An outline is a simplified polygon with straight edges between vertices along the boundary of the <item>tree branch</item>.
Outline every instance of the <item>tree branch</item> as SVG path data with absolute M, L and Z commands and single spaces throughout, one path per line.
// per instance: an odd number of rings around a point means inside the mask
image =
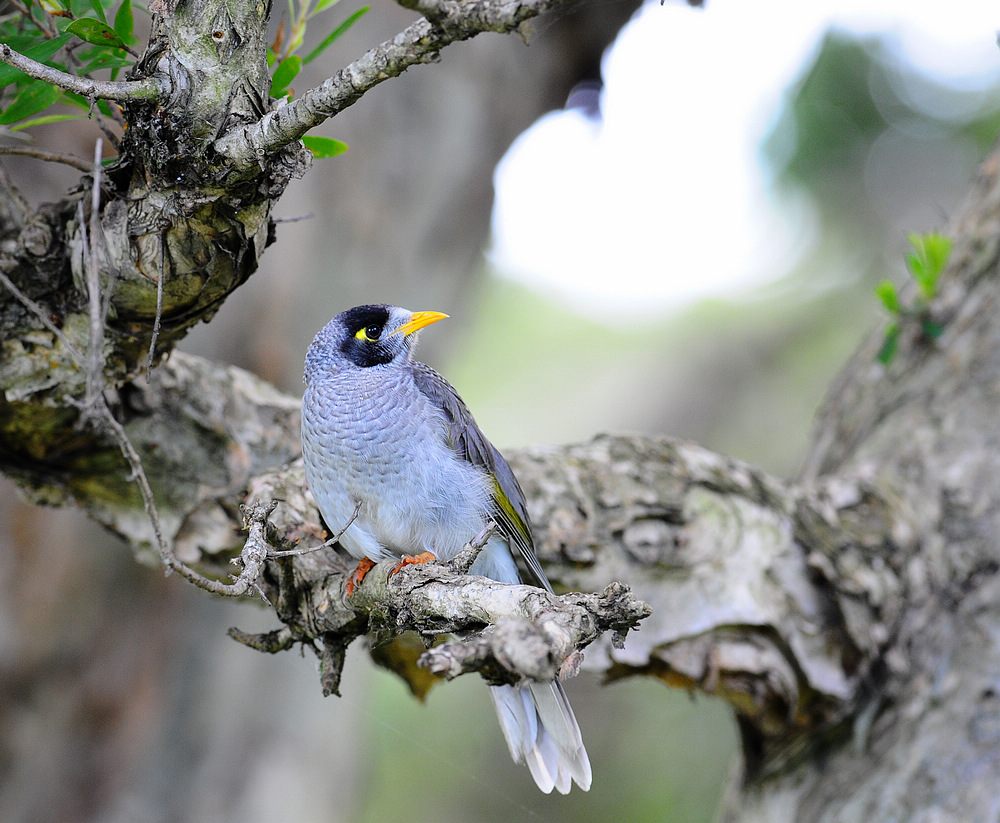
M 153 76 L 133 81 L 98 81 L 66 73 L 38 62 L 15 51 L 5 44 L 0 44 L 0 60 L 36 79 L 42 80 L 90 99 L 104 99 L 121 101 L 138 100 L 153 102 L 166 96 L 169 92 L 166 79 L 159 76 Z
M 525 22 L 554 8 L 570 6 L 578 0 L 470 0 L 466 2 L 400 3 L 432 16 L 433 21 L 423 18 L 412 24 L 394 38 L 372 49 L 319 86 L 305 92 L 286 105 L 268 113 L 254 123 L 235 129 L 216 141 L 215 149 L 241 167 L 251 166 L 303 136 L 307 132 L 356 102 L 371 88 L 417 64 L 438 61 L 441 49 L 454 42 L 471 38 L 485 31 L 505 33 L 516 30 Z
M 31 147 L 0 146 L 0 154 L 25 156 L 49 162 L 54 162 L 63 164 L 84 172 L 89 172 L 93 169 L 90 163 L 67 153 L 57 152 Z
M 278 561 L 280 573 L 272 578 L 271 595 L 290 634 L 298 642 L 343 650 L 360 635 L 371 634 L 387 643 L 405 632 L 417 632 L 429 646 L 441 634 L 458 634 L 460 638 L 426 651 L 416 664 L 448 679 L 475 671 L 494 684 L 550 680 L 558 676 L 572 676 L 579 668 L 579 651 L 607 631 L 613 632 L 613 645 L 622 647 L 625 635 L 650 613 L 648 606 L 632 597 L 628 587 L 614 582 L 600 595 L 568 594 L 560 597 L 532 586 L 506 584 L 463 572 L 468 557 L 473 557 L 490 536 L 486 529 L 461 552 L 455 563 L 410 565 L 391 575 L 397 561 L 390 559 L 377 564 L 349 598 L 345 595 L 348 572 L 328 572 L 312 579 L 312 585 L 303 586 L 303 572 L 289 559 L 315 550 L 269 551 L 267 556 Z M 266 636 L 251 635 L 235 630 L 230 634 L 248 646 L 272 651 Z M 336 654 L 337 671 L 323 671 L 328 683 L 339 683 L 343 654 Z M 270 514 L 278 505 L 274 502 L 253 507 Z M 320 550 L 336 540 L 340 534 L 315 549 Z M 398 670 L 406 678 L 407 670 Z

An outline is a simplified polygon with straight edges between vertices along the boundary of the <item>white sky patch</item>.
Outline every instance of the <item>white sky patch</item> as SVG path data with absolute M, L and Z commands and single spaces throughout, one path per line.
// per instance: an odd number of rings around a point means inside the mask
M 900 56 L 937 80 L 965 88 L 982 88 L 1000 78 L 1000 55 L 996 43 L 1000 6 L 995 0 L 958 0 L 945 7 L 929 0 L 711 0 L 703 11 L 676 5 L 648 5 L 623 31 L 603 62 L 602 121 L 590 121 L 579 111 L 554 112 L 541 119 L 515 142 L 497 169 L 493 261 L 505 275 L 570 301 L 577 309 L 592 315 L 663 312 L 713 294 L 730 293 L 781 275 L 809 237 L 811 218 L 806 203 L 776 204 L 758 150 L 779 111 L 782 97 L 832 24 L 857 33 L 887 33 Z

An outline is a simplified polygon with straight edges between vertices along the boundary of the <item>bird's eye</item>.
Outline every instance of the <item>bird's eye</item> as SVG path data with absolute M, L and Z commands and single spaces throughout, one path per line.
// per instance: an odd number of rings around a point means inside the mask
M 361 329 L 356 333 L 355 337 L 360 340 L 370 342 L 376 342 L 383 331 L 383 326 L 378 324 L 372 324 Z

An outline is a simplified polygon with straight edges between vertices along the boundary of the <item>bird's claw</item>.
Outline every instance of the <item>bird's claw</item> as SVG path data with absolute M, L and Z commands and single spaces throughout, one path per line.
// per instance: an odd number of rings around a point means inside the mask
M 364 556 L 358 563 L 357 568 L 349 575 L 345 588 L 345 595 L 349 597 L 353 594 L 355 587 L 361 583 L 369 571 L 376 565 L 374 561 Z
M 415 565 L 424 564 L 436 561 L 436 557 L 432 552 L 426 551 L 416 555 L 403 555 L 400 560 L 390 571 L 388 577 L 390 578 L 397 573 L 404 567 L 408 565 Z

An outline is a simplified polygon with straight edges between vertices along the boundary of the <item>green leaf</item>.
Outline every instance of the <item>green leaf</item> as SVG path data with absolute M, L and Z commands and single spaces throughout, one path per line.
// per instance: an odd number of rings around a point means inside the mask
M 55 114 L 35 118 L 21 122 L 10 128 L 11 133 L 24 129 L 40 125 L 74 119 L 87 119 L 87 115 L 69 114 Z
M 336 4 L 340 0 L 320 0 L 316 8 L 309 15 L 310 18 L 326 10 Z
M 370 7 L 366 6 L 359 9 L 351 15 L 335 29 L 314 49 L 304 58 L 303 64 L 307 64 L 316 58 L 327 48 L 348 30 L 363 16 L 368 12 Z
M 99 0 L 89 0 L 90 6 L 95 12 L 100 21 L 107 24 L 107 20 L 103 6 Z
M 59 0 L 39 0 L 40 7 L 47 13 L 51 15 L 58 15 L 65 11 L 68 7 L 68 3 L 59 2 Z
M 73 38 L 73 34 L 63 34 L 50 40 L 44 41 L 36 46 L 16 48 L 12 41 L 7 44 L 19 51 L 25 56 L 39 62 L 44 62 L 51 58 L 54 54 Z M 0 88 L 26 76 L 22 72 L 3 63 L 0 67 Z
M 924 299 L 930 301 L 937 293 L 939 277 L 945 268 L 950 254 L 952 243 L 950 239 L 938 233 L 930 233 L 925 235 L 909 234 L 909 240 L 915 251 L 906 257 L 906 264 Z
M 272 77 L 272 82 L 270 92 L 272 97 L 279 98 L 283 96 L 287 93 L 288 87 L 301 70 L 302 64 L 302 59 L 296 55 L 293 55 L 288 57 L 279 64 Z
M 125 44 L 116 32 L 103 22 L 89 18 L 79 18 L 71 22 L 66 28 L 65 31 L 75 35 L 85 41 L 95 45 L 124 48 Z
M 879 299 L 883 306 L 890 314 L 897 315 L 901 314 L 901 307 L 896 286 L 889 279 L 885 279 L 876 285 L 874 292 Z
M 318 159 L 335 157 L 347 151 L 349 147 L 346 143 L 332 138 L 307 135 L 301 138 L 307 149 Z
M 131 42 L 133 38 L 134 18 L 132 7 L 131 0 L 124 0 L 115 15 L 113 27 L 115 31 L 124 43 Z
M 879 351 L 876 355 L 876 359 L 884 365 L 888 365 L 896 354 L 898 344 L 899 328 L 894 322 L 886 330 L 884 341 Z
M 55 102 L 61 94 L 61 90 L 44 81 L 35 81 L 21 90 L 11 104 L 0 115 L 0 125 L 8 125 L 33 115 L 47 108 Z

